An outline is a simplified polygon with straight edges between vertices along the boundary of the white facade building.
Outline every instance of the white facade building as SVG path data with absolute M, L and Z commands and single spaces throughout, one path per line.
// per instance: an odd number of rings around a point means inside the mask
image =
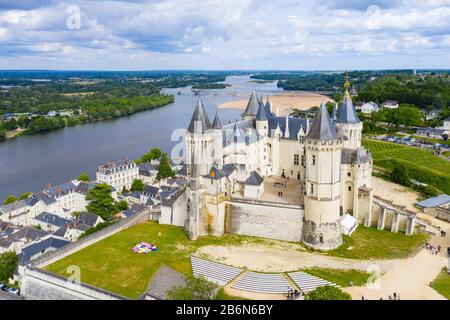
M 377 104 L 374 102 L 370 101 L 370 102 L 365 103 L 361 105 L 360 109 L 362 113 L 366 114 L 370 114 L 373 112 L 377 112 L 379 109 L 378 104 Z
M 96 172 L 96 176 L 97 182 L 107 184 L 111 186 L 120 192 L 124 189 L 122 188 L 130 189 L 132 184 L 133 180 L 139 178 L 139 168 L 134 162 L 126 160 L 120 160 L 106 163 L 99 166 Z

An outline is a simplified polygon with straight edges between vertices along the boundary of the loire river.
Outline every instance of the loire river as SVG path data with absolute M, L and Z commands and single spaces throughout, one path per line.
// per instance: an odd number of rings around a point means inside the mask
M 190 88 L 182 88 L 179 95 L 177 89 L 166 89 L 165 93 L 173 93 L 175 97 L 175 102 L 164 107 L 149 111 L 137 113 L 131 116 L 108 121 L 86 124 L 37 135 L 19 137 L 0 144 L 0 201 L 10 194 L 18 196 L 25 192 L 34 192 L 44 189 L 50 182 L 54 185 L 73 179 L 86 170 L 94 179 L 97 166 L 104 162 L 126 158 L 131 160 L 137 158 L 154 147 L 158 147 L 170 154 L 171 147 L 180 142 L 171 141 L 171 134 L 175 129 L 187 127 L 198 97 L 193 95 Z M 213 90 L 202 90 L 202 99 L 211 122 L 220 103 L 249 96 L 251 90 L 255 89 L 261 94 L 269 94 L 278 90 L 275 83 L 257 83 L 250 81 L 248 76 L 229 76 L 225 82 L 232 85 L 226 89 L 217 91 L 217 95 L 212 94 Z M 218 111 L 223 124 L 236 120 L 242 111 L 222 109 Z M 237 96 L 232 95 L 233 91 Z

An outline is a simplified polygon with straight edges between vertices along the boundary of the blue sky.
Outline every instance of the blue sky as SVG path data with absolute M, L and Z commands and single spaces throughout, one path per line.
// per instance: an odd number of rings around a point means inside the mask
M 118 0 L 67 1 L 43 0 L 0 0 L 0 69 L 52 69 L 119 70 L 186 69 L 294 69 L 313 70 L 407 68 L 450 68 L 450 0 L 328 0 L 141 0 L 122 1 Z

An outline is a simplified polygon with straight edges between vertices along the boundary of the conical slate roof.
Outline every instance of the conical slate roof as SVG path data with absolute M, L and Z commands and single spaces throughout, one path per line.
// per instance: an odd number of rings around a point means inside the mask
M 266 111 L 266 109 L 263 103 L 262 102 L 259 106 L 258 111 L 256 115 L 256 120 L 259 121 L 268 121 L 268 115 Z
M 209 128 L 210 130 L 211 126 L 209 119 L 202 103 L 201 98 L 198 99 L 198 100 L 195 108 L 189 125 L 187 130 L 191 133 L 205 133 Z
M 259 108 L 259 101 L 256 95 L 256 93 L 257 92 L 253 91 L 250 97 L 249 101 L 245 110 L 242 116 L 256 116 L 257 113 Z
M 356 111 L 353 105 L 352 100 L 348 91 L 344 94 L 344 98 L 343 102 L 340 107 L 338 112 L 337 121 L 339 123 L 359 123 L 360 121 L 356 113 Z
M 326 106 L 322 101 L 319 111 L 315 117 L 307 136 L 309 138 L 319 140 L 332 140 L 337 139 L 337 134 L 336 129 L 329 115 Z
M 261 185 L 264 180 L 256 171 L 252 171 L 249 176 L 244 183 L 246 185 L 252 185 L 257 186 Z
M 336 107 L 333 107 L 332 113 L 332 117 L 331 117 L 333 121 L 336 121 L 337 119 Z
M 217 111 L 216 113 L 213 121 L 212 128 L 215 129 L 221 129 L 222 127 Z
M 271 107 L 268 96 L 266 102 L 265 106 L 266 112 L 269 116 L 272 112 Z

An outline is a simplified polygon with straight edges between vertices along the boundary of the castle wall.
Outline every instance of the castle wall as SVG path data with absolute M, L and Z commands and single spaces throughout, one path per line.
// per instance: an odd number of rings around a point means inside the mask
M 281 155 L 279 159 L 279 171 L 274 174 L 280 176 L 284 169 L 285 176 L 291 179 L 297 179 L 300 173 L 300 180 L 304 180 L 305 176 L 304 169 L 301 164 L 302 158 L 304 155 L 304 145 L 297 142 L 297 140 L 291 140 L 281 139 L 279 147 L 279 154 Z M 296 153 L 299 157 L 298 164 L 294 163 L 294 156 Z
M 298 206 L 254 200 L 232 198 L 226 219 L 227 231 L 229 233 L 267 238 L 295 242 L 301 242 L 302 236 L 304 211 L 302 207 Z

